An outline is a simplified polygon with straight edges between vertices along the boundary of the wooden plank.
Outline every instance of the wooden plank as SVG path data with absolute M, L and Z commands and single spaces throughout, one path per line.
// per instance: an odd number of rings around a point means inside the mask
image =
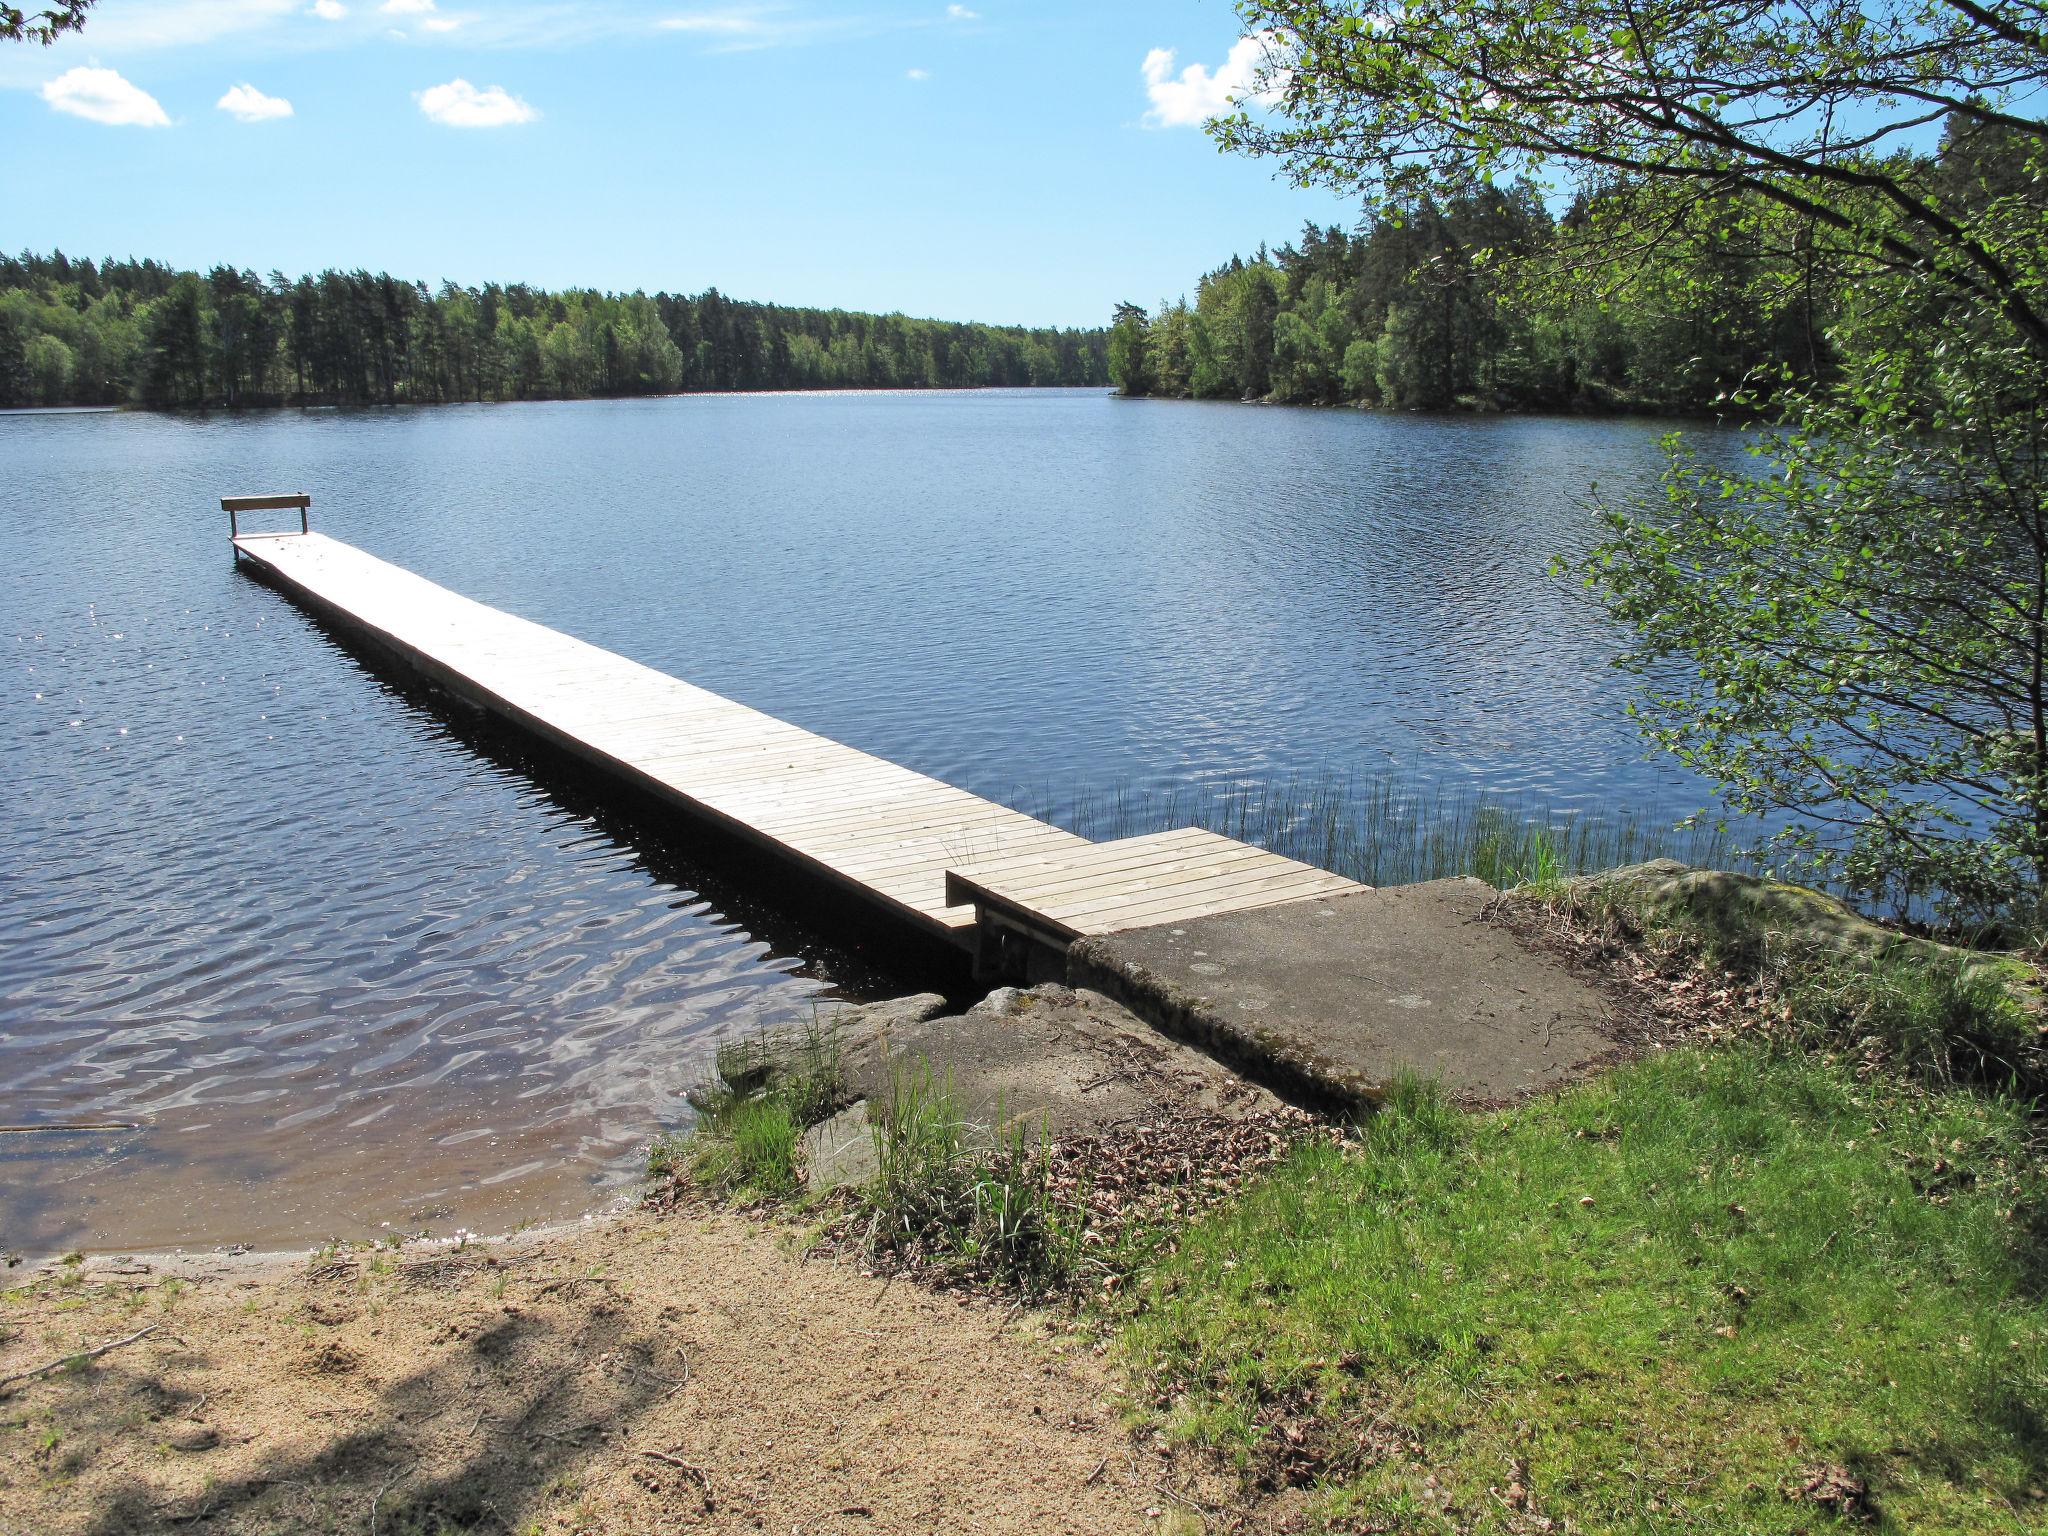
M 1245 846 L 1198 828 L 1183 828 L 1092 845 L 1091 852 L 1080 859 L 1062 864 L 1061 868 L 1075 871 L 1085 868 L 1116 868 L 1128 863 L 1147 862 L 1157 857 L 1218 841 L 1237 847 Z M 976 866 L 971 873 L 974 878 L 1007 878 L 1028 872 L 1032 867 L 1031 859 L 1021 857 Z
M 896 848 L 875 848 L 859 852 L 839 851 L 833 855 L 832 863 L 847 873 L 866 879 L 878 879 L 912 870 L 935 869 L 941 878 L 939 889 L 943 889 L 942 877 L 946 867 L 959 862 L 961 853 L 960 840 L 948 837 L 928 839 Z M 1027 841 L 1032 834 L 1022 828 L 988 833 L 983 840 L 985 847 L 998 847 Z M 941 905 L 948 907 L 967 905 L 941 899 Z
M 1300 870 L 1231 882 L 1187 886 L 1137 899 L 1116 898 L 1072 907 L 1053 907 L 1051 913 L 1078 931 L 1104 932 L 1177 920 L 1197 912 L 1238 910 L 1247 905 L 1266 905 L 1272 899 L 1338 894 L 1356 886 L 1324 871 Z
M 311 496 L 305 493 L 284 493 L 221 497 L 221 510 L 233 512 L 310 508 Z
M 1019 869 L 1015 874 L 988 879 L 978 864 L 970 872 L 954 871 L 956 883 L 964 888 L 988 890 L 1008 900 L 1036 905 L 1065 902 L 1090 892 L 1136 891 L 1160 885 L 1215 879 L 1255 869 L 1276 869 L 1292 862 L 1248 845 L 1237 845 L 1228 849 L 1191 851 L 1183 856 L 1133 860 L 1119 867 L 1098 868 L 1084 856 L 1063 863 L 1057 859 L 1040 860 L 1038 867 Z
M 1207 857 L 1272 857 L 1263 851 L 1200 829 L 1180 829 L 1169 832 L 1092 845 L 1088 852 L 1056 862 L 1026 858 L 992 861 L 951 872 L 955 882 L 964 888 L 976 888 L 1013 898 L 1027 892 L 1056 889 L 1063 883 L 1176 867 Z
M 1356 883 L 1309 865 L 1208 832 L 1151 835 L 1109 843 L 1060 858 L 1017 858 L 955 868 L 948 873 L 948 893 L 1071 937 L 1361 890 Z
M 1170 900 L 1192 891 L 1217 891 L 1289 875 L 1291 871 L 1273 868 L 1253 859 L 1226 865 L 1207 865 L 1148 876 L 1078 884 L 1052 892 L 1030 889 L 1004 890 L 999 899 L 1014 906 L 1065 918 L 1074 913 L 1117 910 L 1160 900 Z

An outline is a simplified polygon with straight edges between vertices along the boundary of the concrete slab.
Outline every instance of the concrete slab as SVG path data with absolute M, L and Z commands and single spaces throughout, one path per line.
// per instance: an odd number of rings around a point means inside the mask
M 851 1095 L 886 1103 L 902 1073 L 929 1067 L 935 1080 L 949 1079 L 964 1120 L 985 1128 L 1021 1122 L 1034 1128 L 1044 1116 L 1055 1134 L 1090 1134 L 1126 1124 L 1159 1124 L 1161 1119 L 1194 1114 L 1228 1117 L 1279 1107 L 1274 1095 L 1185 1043 L 1165 1037 L 1107 997 L 1051 983 L 1025 991 L 1004 987 L 962 1014 L 935 1018 L 916 1007 L 850 1009 L 839 1016 L 841 1057 Z
M 1494 892 L 1477 880 L 1452 880 L 1356 893 L 1082 939 L 1068 953 L 1069 982 L 1116 998 L 1151 1025 L 1208 1051 L 1295 1101 L 1339 1110 L 1368 1108 L 1403 1067 L 1436 1079 L 1461 1100 L 1500 1100 L 1560 1083 L 1617 1046 L 1612 1012 L 1602 995 L 1481 916 Z

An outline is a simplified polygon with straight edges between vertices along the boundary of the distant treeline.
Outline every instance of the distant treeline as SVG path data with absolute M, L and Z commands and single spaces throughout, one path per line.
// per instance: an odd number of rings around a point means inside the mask
M 95 261 L 28 254 L 0 260 L 0 406 L 134 403 L 161 408 L 295 403 L 388 404 L 804 388 L 1102 385 L 1108 382 L 1106 335 L 1100 330 L 1025 329 L 734 301 L 712 289 L 696 297 L 539 290 L 521 284 L 439 288 L 359 271 L 292 279 L 218 267 L 203 276 L 150 261 Z
M 1479 186 L 1443 203 L 1426 199 L 1353 233 L 1308 225 L 1298 243 L 1232 260 L 1200 278 L 1194 301 L 1117 307 L 1110 339 L 1111 379 L 1127 394 L 1379 405 L 1403 409 L 1623 409 L 1674 413 L 1704 409 L 1759 365 L 1784 367 L 1804 377 L 1824 368 L 1829 295 L 1803 276 L 1799 254 L 1766 249 L 1753 223 L 1734 217 L 1705 245 L 1674 240 L 1664 251 L 1604 251 L 1598 242 L 1599 208 L 1579 204 L 1555 219 L 1533 188 Z M 1603 277 L 1619 278 L 1626 267 L 1628 303 L 1602 303 Z

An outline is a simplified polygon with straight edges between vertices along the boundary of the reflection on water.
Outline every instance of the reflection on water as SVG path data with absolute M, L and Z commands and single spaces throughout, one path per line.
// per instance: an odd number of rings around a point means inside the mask
M 735 398 L 196 419 L 90 414 L 0 417 L 0 569 L 12 630 L 0 744 L 16 807 L 0 837 L 0 1123 L 137 1122 L 134 1133 L 0 1134 L 0 1247 L 294 1241 L 400 1225 L 503 1224 L 576 1210 L 626 1175 L 650 1133 L 685 1116 L 681 1096 L 716 1033 L 802 1019 L 826 986 L 873 987 L 876 958 L 824 947 L 784 918 L 773 879 L 706 875 L 686 829 L 618 817 L 601 788 L 555 777 L 354 664 L 282 598 L 232 571 L 216 499 L 226 491 L 308 488 L 318 526 L 467 592 L 985 794 L 1075 782 L 1163 788 L 1279 771 L 1383 770 L 1567 805 L 1697 803 L 1696 785 L 1642 761 L 1605 662 L 1615 641 L 1544 565 L 1592 536 L 1582 492 L 1595 477 L 1624 494 L 1655 476 L 1654 430 L 1636 423 L 1447 420 L 1113 401 L 1089 392 Z

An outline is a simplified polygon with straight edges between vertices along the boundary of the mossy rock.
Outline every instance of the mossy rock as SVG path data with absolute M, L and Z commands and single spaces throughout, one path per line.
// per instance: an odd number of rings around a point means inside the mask
M 1907 949 L 1939 950 L 1941 946 L 1896 933 L 1858 914 L 1837 899 L 1805 887 L 1727 871 L 1695 869 L 1673 860 L 1660 858 L 1572 881 L 1573 894 L 1621 905 L 1652 922 L 1692 933 L 1715 950 L 1740 958 L 1758 958 L 1783 947 L 1810 954 L 1830 953 L 1844 958 L 1891 959 Z
M 1624 914 L 1644 928 L 1696 940 L 1711 959 L 1752 975 L 1775 974 L 1806 1025 L 1851 1039 L 1876 1039 L 1901 1060 L 1916 1062 L 1942 1077 L 1979 1081 L 2034 1101 L 2048 1088 L 2048 997 L 2041 968 L 2019 955 L 1957 948 L 1891 930 L 1854 912 L 1835 898 L 1808 888 L 1725 871 L 1700 870 L 1660 859 L 1574 880 L 1566 890 L 1572 902 Z
M 1659 859 L 1573 880 L 1570 889 L 1575 897 L 1619 904 L 1648 922 L 1687 933 L 1733 963 L 1754 967 L 1776 958 L 1832 959 L 1859 966 L 1902 963 L 1953 964 L 2001 983 L 2031 1005 L 2039 997 L 2036 969 L 2015 957 L 1964 950 L 1895 931 L 1858 914 L 1840 900 L 1810 888 L 1735 872 L 1695 869 L 1674 860 Z

